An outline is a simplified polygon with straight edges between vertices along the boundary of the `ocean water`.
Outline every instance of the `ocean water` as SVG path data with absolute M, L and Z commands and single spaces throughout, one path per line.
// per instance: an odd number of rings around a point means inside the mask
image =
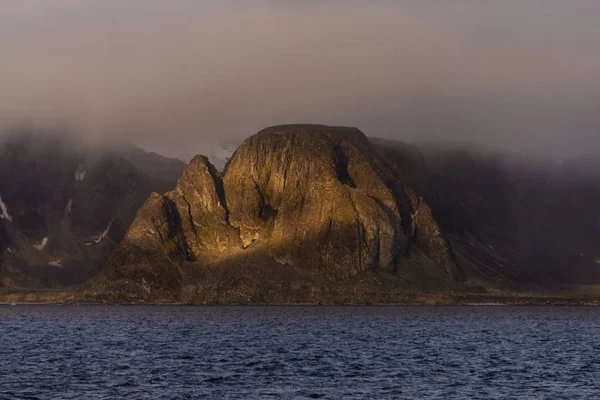
M 600 308 L 585 307 L 228 307 L 148 306 L 23 306 L 0 306 L 0 399 L 352 399 L 447 399 L 460 398 L 600 399 Z

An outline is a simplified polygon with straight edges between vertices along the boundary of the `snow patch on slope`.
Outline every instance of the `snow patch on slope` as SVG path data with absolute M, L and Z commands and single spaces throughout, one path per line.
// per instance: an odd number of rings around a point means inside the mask
M 12 218 L 8 213 L 6 204 L 3 202 L 1 196 L 0 198 L 0 219 L 7 219 L 8 221 L 12 221 Z
M 34 245 L 33 247 L 40 251 L 44 249 L 47 244 L 48 240 L 48 237 L 44 237 L 42 241 L 39 245 Z
M 92 241 L 88 242 L 85 243 L 86 246 L 89 246 L 93 244 L 93 243 L 97 243 L 96 244 L 102 241 L 107 235 L 112 225 L 112 221 L 110 221 L 107 227 L 104 231 L 97 235 L 92 237 Z
M 55 260 L 48 262 L 48 265 L 59 267 L 63 266 L 62 265 L 61 261 L 59 260 Z
M 80 164 L 77 169 L 74 175 L 76 181 L 81 182 L 84 180 L 86 173 L 83 164 Z
M 70 198 L 65 208 L 65 215 L 70 213 L 72 208 L 72 199 Z

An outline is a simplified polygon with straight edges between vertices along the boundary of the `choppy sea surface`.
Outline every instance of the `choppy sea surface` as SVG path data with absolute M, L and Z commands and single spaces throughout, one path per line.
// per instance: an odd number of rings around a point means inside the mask
M 582 307 L 273 307 L 107 306 L 18 306 L 0 306 L 0 399 L 312 399 L 446 399 L 459 398 L 600 399 L 600 308 Z

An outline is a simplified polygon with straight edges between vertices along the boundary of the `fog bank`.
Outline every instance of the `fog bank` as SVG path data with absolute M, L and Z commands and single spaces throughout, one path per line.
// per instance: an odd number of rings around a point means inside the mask
M 188 154 L 190 150 L 224 137 L 249 135 L 268 125 L 301 122 L 356 126 L 369 135 L 415 142 L 424 141 L 466 142 L 551 157 L 600 152 L 600 23 L 600 3 L 596 1 L 393 1 L 365 2 L 354 1 L 296 2 L 289 1 L 99 0 L 0 0 L 0 128 L 27 126 L 42 129 L 69 129 L 97 142 L 121 137 L 168 155 Z

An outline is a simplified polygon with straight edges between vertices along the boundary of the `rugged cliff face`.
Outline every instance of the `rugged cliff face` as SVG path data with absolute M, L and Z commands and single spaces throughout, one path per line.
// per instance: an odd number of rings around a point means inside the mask
M 197 156 L 187 167 L 174 190 L 163 195 L 155 193 L 147 200 L 129 229 L 119 249 L 114 253 L 105 269 L 93 282 L 91 291 L 98 295 L 131 300 L 230 301 L 303 301 L 294 295 L 282 297 L 282 291 L 305 293 L 310 301 L 320 301 L 328 287 L 342 283 L 341 291 L 356 292 L 355 299 L 377 288 L 364 283 L 364 279 L 383 279 L 393 286 L 407 284 L 418 287 L 447 287 L 464 278 L 427 204 L 407 184 L 400 171 L 357 129 L 308 125 L 269 127 L 246 140 L 235 153 L 220 177 L 205 157 Z

